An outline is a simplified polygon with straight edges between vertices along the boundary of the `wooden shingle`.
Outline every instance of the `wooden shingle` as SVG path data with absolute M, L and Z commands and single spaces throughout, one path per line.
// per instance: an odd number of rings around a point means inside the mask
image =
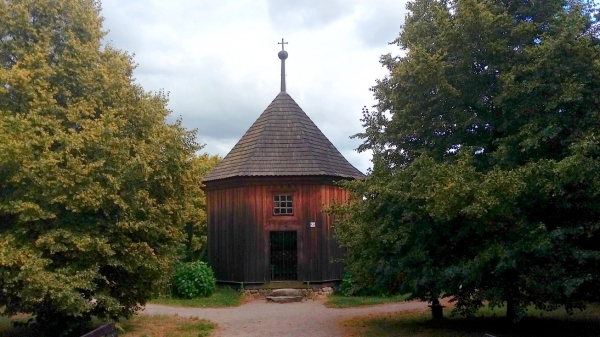
M 235 177 L 254 176 L 329 176 L 354 179 L 364 177 L 363 173 L 350 164 L 289 95 L 282 90 L 228 154 L 204 179 L 205 182 Z

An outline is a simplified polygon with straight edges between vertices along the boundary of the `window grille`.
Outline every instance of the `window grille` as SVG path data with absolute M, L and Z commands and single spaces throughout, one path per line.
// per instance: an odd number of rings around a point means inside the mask
M 293 200 L 292 195 L 275 195 L 273 196 L 274 200 L 273 213 L 276 215 L 292 215 L 293 213 Z

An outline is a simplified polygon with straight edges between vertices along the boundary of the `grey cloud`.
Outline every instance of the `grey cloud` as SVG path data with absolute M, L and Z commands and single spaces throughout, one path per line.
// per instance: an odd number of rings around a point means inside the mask
M 136 2 L 125 2 L 120 5 L 111 4 L 110 1 L 103 1 L 102 14 L 104 18 L 103 27 L 110 32 L 105 38 L 105 42 L 109 42 L 120 49 L 127 45 L 127 50 L 130 54 L 143 47 L 143 41 L 139 38 L 140 34 L 136 34 L 141 24 L 146 20 L 150 12 L 141 10 L 139 8 L 141 4 Z M 107 27 L 118 27 L 118 29 L 107 29 Z
M 388 44 L 398 37 L 401 26 L 404 22 L 406 11 L 404 7 L 404 2 L 392 1 L 386 1 L 382 2 L 368 2 L 372 5 L 365 7 L 365 14 L 357 23 L 356 28 L 356 32 L 358 36 L 365 45 L 369 47 L 379 47 Z
M 362 172 L 366 174 L 371 167 L 372 169 L 372 160 L 371 162 L 372 155 L 368 155 L 360 154 L 353 150 L 346 151 L 340 151 L 344 157 L 358 169 Z
M 138 50 L 151 48 L 155 50 L 163 50 L 176 49 L 180 47 L 171 39 L 165 37 L 165 33 L 172 30 L 172 35 L 176 32 L 187 32 L 197 27 L 197 22 L 190 20 L 189 16 L 183 15 L 188 11 L 192 12 L 213 11 L 214 8 L 207 5 L 202 7 L 197 3 L 185 4 L 174 2 L 167 5 L 158 1 L 130 1 L 104 0 L 102 8 L 102 15 L 104 19 L 104 27 L 119 27 L 110 31 L 104 42 L 110 42 L 118 47 L 125 47 L 128 52 L 133 53 Z M 171 22 L 177 22 L 177 29 L 173 30 L 172 26 L 167 26 Z
M 263 94 L 251 88 L 247 88 L 243 85 L 233 86 L 227 83 L 227 80 L 208 72 L 201 75 L 201 79 L 187 81 L 183 80 L 175 86 L 170 88 L 170 102 L 169 107 L 173 112 L 174 116 L 183 116 L 184 125 L 189 128 L 194 128 L 198 130 L 199 136 L 204 137 L 224 139 L 231 138 L 240 138 L 271 101 L 267 99 L 262 99 Z M 245 91 L 245 94 L 238 94 Z M 251 97 L 259 97 L 259 99 Z
M 287 28 L 308 28 L 310 29 L 323 27 L 334 22 L 349 13 L 353 12 L 353 1 L 343 0 L 299 0 L 293 1 L 267 0 L 270 19 L 276 27 Z
M 362 129 L 357 114 L 361 109 L 363 103 L 360 98 L 350 97 L 334 93 L 332 96 L 329 92 L 324 92 L 317 90 L 310 90 L 303 99 L 295 100 L 317 126 L 325 135 L 347 159 L 361 171 L 366 172 L 369 162 L 359 162 L 360 155 L 348 157 L 347 154 L 356 152 L 354 150 L 360 145 L 361 140 L 357 139 L 349 139 L 352 135 L 362 131 Z M 291 91 L 290 95 L 294 98 L 295 94 Z

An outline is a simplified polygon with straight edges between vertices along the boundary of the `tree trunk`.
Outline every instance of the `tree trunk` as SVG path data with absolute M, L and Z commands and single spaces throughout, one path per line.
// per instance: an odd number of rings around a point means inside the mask
M 436 320 L 440 320 L 443 319 L 443 308 L 444 308 L 439 302 L 438 298 L 432 298 L 432 305 L 430 305 L 431 309 L 432 319 Z
M 507 320 L 514 322 L 516 318 L 516 312 L 515 303 L 514 299 L 511 298 L 506 300 L 507 305 L 506 316 Z

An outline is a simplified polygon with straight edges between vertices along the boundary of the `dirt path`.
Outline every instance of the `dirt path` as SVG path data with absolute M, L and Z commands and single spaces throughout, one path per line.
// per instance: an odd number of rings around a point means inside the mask
M 187 317 L 197 317 L 207 319 L 219 325 L 215 334 L 216 337 L 243 336 L 251 337 L 256 336 L 313 336 L 318 337 L 343 336 L 343 329 L 338 323 L 343 320 L 358 316 L 374 315 L 393 312 L 428 308 L 425 302 L 407 302 L 342 309 L 327 308 L 321 300 L 309 300 L 297 303 L 290 303 L 284 304 L 270 303 L 260 300 L 254 300 L 237 307 L 227 308 L 194 308 L 176 307 L 148 304 L 143 314 L 155 315 L 160 314 L 177 315 Z

